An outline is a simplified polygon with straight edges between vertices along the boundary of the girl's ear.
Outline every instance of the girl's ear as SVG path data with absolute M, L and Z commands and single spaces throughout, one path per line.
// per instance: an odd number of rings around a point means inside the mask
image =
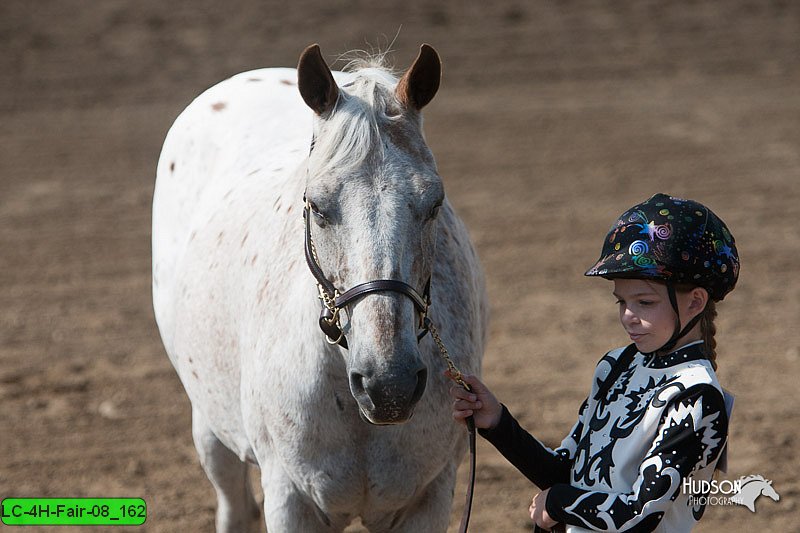
M 690 291 L 689 310 L 692 316 L 692 317 L 703 312 L 709 300 L 709 296 L 707 290 L 701 287 L 695 287 Z

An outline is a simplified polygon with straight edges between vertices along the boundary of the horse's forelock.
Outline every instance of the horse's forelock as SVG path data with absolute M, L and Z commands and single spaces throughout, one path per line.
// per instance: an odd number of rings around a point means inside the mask
M 362 165 L 370 152 L 381 147 L 378 141 L 377 120 L 372 107 L 364 99 L 341 93 L 339 99 L 330 117 L 325 120 L 315 139 L 314 149 L 309 161 L 309 174 L 315 176 L 320 176 L 331 173 L 342 175 L 346 174 Z
M 314 153 L 309 162 L 309 174 L 314 175 L 323 175 L 334 170 L 337 175 L 347 174 L 362 165 L 370 154 L 376 155 L 379 160 L 382 156 L 383 144 L 380 140 L 380 119 L 386 115 L 386 109 L 397 81 L 395 75 L 385 67 L 363 64 L 359 68 L 350 74 L 350 78 L 344 84 L 338 100 L 331 115 L 324 120 L 321 131 L 315 142 Z
M 380 69 L 396 77 L 397 72 L 394 72 L 393 66 L 389 63 L 388 56 L 391 50 L 377 50 L 369 52 L 364 50 L 352 50 L 344 53 L 339 56 L 338 61 L 344 61 L 345 63 L 341 70 L 345 72 L 355 72 L 367 69 Z

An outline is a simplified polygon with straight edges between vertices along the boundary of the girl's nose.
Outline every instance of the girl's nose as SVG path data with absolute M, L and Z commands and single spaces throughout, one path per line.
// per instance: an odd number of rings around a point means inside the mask
M 621 320 L 623 324 L 635 324 L 639 322 L 638 317 L 630 309 L 624 308 L 621 312 Z

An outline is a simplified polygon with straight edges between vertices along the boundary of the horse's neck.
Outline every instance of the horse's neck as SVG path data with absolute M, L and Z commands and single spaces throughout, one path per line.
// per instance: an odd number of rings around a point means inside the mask
M 758 494 L 762 492 L 764 487 L 762 483 L 758 480 L 754 480 L 745 484 L 740 491 L 750 494 Z

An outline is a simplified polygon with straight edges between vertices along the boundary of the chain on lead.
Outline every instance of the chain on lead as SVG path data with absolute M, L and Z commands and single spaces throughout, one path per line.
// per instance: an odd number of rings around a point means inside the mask
M 441 339 L 436 328 L 430 320 L 427 320 L 427 326 L 431 334 L 431 335 L 438 347 L 441 355 L 447 365 L 453 380 L 460 385 L 467 391 L 471 391 L 471 387 L 466 382 L 461 371 L 456 367 L 451 358 L 447 349 Z
M 332 297 L 319 282 L 317 285 L 319 295 L 319 299 L 322 300 L 324 305 L 328 309 L 332 312 L 334 316 L 338 316 L 339 308 L 335 304 L 335 298 L 338 297 L 338 290 Z

